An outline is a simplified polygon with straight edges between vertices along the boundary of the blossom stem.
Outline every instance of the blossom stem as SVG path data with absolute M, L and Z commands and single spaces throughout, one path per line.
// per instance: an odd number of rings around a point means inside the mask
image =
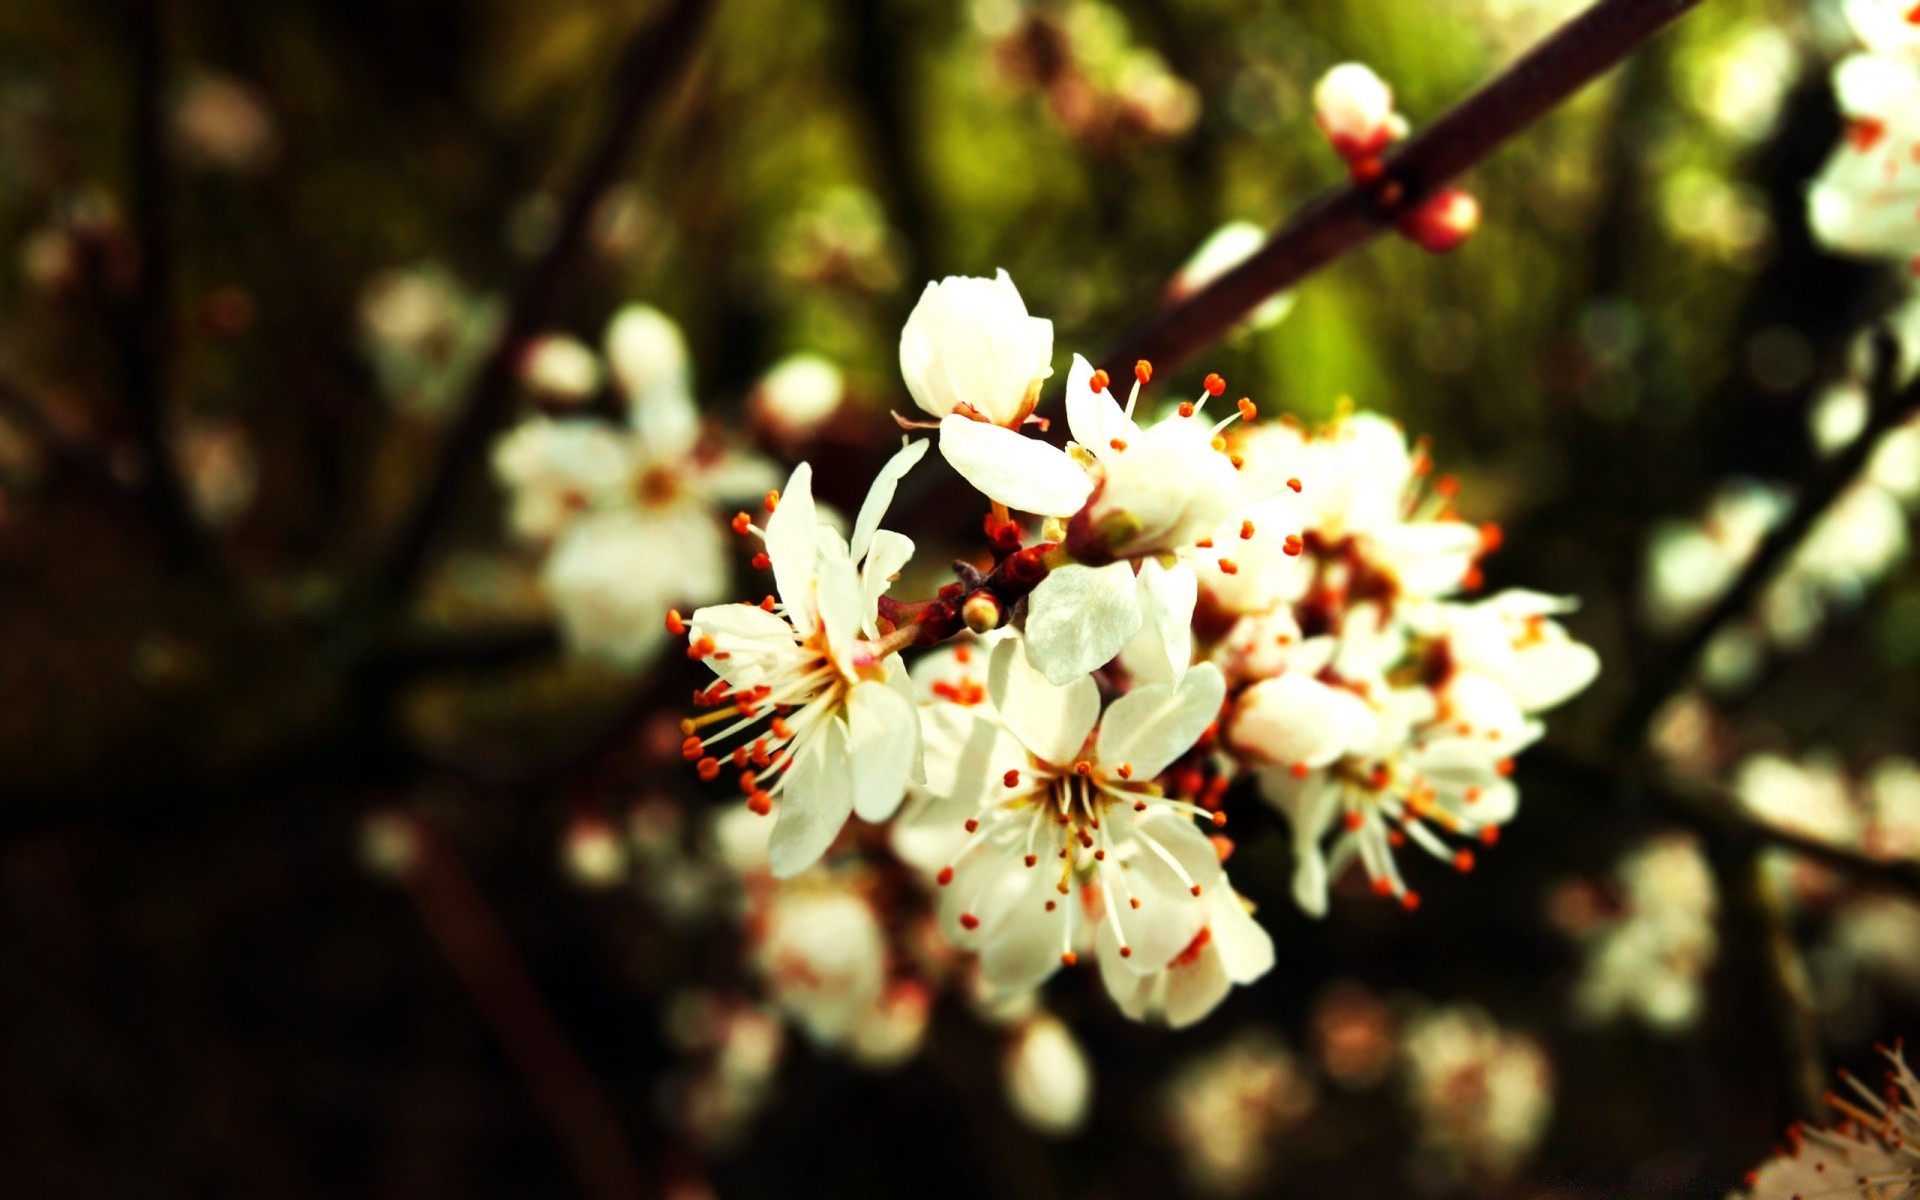
M 1171 368 L 1231 331 L 1260 304 L 1387 229 L 1456 176 L 1474 166 L 1698 4 L 1702 0 L 1599 0 L 1384 161 L 1382 177 L 1365 185 L 1349 184 L 1319 196 L 1243 263 L 1181 301 L 1156 313 L 1102 359 L 1116 377 L 1141 358 Z
M 466 483 L 483 462 L 490 439 L 508 415 L 519 358 L 527 344 L 549 318 L 562 292 L 562 284 L 579 258 L 598 205 L 621 171 L 642 121 L 671 92 L 694 57 L 700 34 L 717 0 L 675 0 L 661 16 L 631 33 L 611 75 L 619 96 L 568 195 L 552 239 L 517 287 L 500 331 L 472 383 L 428 481 L 396 541 L 380 575 L 381 599 L 400 606 L 420 583 L 442 526 Z

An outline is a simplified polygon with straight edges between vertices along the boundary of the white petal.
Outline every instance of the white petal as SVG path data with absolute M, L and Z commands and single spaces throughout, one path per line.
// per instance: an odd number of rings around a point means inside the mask
M 1223 891 L 1215 900 L 1212 924 L 1213 943 L 1230 978 L 1237 984 L 1248 984 L 1265 975 L 1275 965 L 1275 952 L 1271 937 L 1255 919 L 1238 896 Z
M 893 531 L 881 529 L 873 536 L 867 557 L 861 568 L 861 589 L 863 594 L 865 622 L 862 629 L 869 637 L 877 634 L 877 604 L 879 597 L 887 591 L 894 578 L 910 559 L 914 550 L 913 539 Z
M 1518 654 L 1514 675 L 1509 679 L 1520 707 L 1527 712 L 1538 712 L 1557 706 L 1586 688 L 1598 674 L 1601 665 L 1597 653 L 1588 645 L 1569 640 L 1545 642 Z
M 858 563 L 867 553 L 876 531 L 895 495 L 899 482 L 924 455 L 929 444 L 927 439 L 918 439 L 907 443 L 884 464 L 871 486 L 856 518 L 849 542 L 850 555 Z
M 1136 818 L 1130 808 L 1119 806 L 1109 812 L 1117 843 L 1152 837 L 1182 867 L 1178 873 L 1148 845 L 1134 844 L 1118 870 L 1113 912 L 1119 917 L 1127 943 L 1135 952 L 1123 962 L 1143 975 L 1163 968 L 1191 944 L 1207 920 L 1207 888 L 1225 885 L 1215 849 L 1189 819 L 1160 816 L 1155 810 Z M 1193 896 L 1189 881 L 1203 890 L 1201 896 Z M 1133 898 L 1141 902 L 1137 909 L 1126 902 Z
M 1312 768 L 1326 765 L 1345 752 L 1349 744 L 1348 727 L 1335 689 L 1300 672 L 1291 671 L 1259 682 L 1238 697 L 1227 733 L 1229 742 L 1241 752 L 1268 763 L 1289 767 L 1297 763 Z
M 925 787 L 935 797 L 965 804 L 970 814 L 985 804 L 998 801 L 1007 793 L 1001 780 L 1007 770 L 1026 767 L 1027 749 L 986 713 L 965 706 L 943 703 L 921 709 L 921 729 L 925 751 Z
M 1168 968 L 1164 1003 L 1166 1021 L 1171 1028 L 1177 1029 L 1189 1027 L 1208 1015 L 1230 993 L 1233 983 L 1219 954 L 1210 944 L 1193 963 Z
M 1315 772 L 1306 780 L 1297 779 L 1287 769 L 1269 769 L 1259 773 L 1262 793 L 1290 822 L 1295 862 L 1293 894 L 1301 909 L 1310 916 L 1321 917 L 1326 914 L 1329 867 L 1320 845 L 1338 810 L 1338 786 L 1323 772 Z
M 997 893 L 994 905 L 982 904 L 981 918 L 984 929 L 992 931 L 979 951 L 984 978 L 997 990 L 1017 990 L 1039 985 L 1061 965 L 1063 923 L 1068 917 L 1059 910 L 1079 904 L 1078 896 L 1058 897 L 1054 887 L 1055 872 L 1038 868 L 1027 868 L 1016 863 L 1004 869 L 1015 885 Z M 1047 912 L 1048 901 L 1059 901 L 1055 911 Z M 959 879 L 952 886 L 962 886 Z
M 1037 757 L 1062 767 L 1076 761 L 1100 713 L 1099 688 L 1089 676 L 1081 674 L 1062 687 L 1046 679 L 1029 661 L 1017 638 L 1009 637 L 995 645 L 988 667 L 988 692 L 1007 729 Z
M 819 538 L 815 598 L 819 620 L 825 631 L 829 650 L 844 672 L 849 670 L 859 651 L 857 640 L 859 633 L 872 621 L 873 611 L 863 594 L 860 579 L 837 536 L 823 529 Z
M 1192 660 L 1192 618 L 1197 599 L 1198 579 L 1191 569 L 1181 564 L 1164 569 L 1155 558 L 1142 562 L 1138 577 L 1139 599 L 1143 619 L 1139 637 L 1150 637 L 1164 657 L 1165 672 L 1155 672 L 1155 678 L 1168 678 L 1177 681 L 1185 674 Z
M 1110 661 L 1128 644 L 1142 623 L 1137 584 L 1131 567 L 1122 561 L 1098 569 L 1075 564 L 1054 569 L 1030 594 L 1025 643 L 1029 657 L 1048 679 L 1059 684 L 1089 673 Z
M 913 679 L 901 656 L 896 652 L 885 659 L 883 665 L 886 672 L 885 681 L 907 704 L 915 708 L 916 718 L 913 743 L 914 747 L 909 776 L 910 783 L 923 786 L 926 778 L 924 744 L 919 734 L 918 723 L 918 700 Z
M 1071 516 L 1082 507 L 1093 486 L 1087 474 L 1062 450 L 1009 429 L 951 414 L 941 421 L 940 447 L 943 455 L 959 474 L 984 495 L 1017 510 L 1047 516 Z
M 792 878 L 817 862 L 840 832 L 853 808 L 854 790 L 853 767 L 846 724 L 836 715 L 823 720 L 821 729 L 807 731 L 806 744 L 789 768 L 778 803 L 778 816 L 769 846 L 769 862 L 775 878 Z
M 919 734 L 919 713 L 913 704 L 885 682 L 870 679 L 853 687 L 847 706 L 855 814 L 875 824 L 891 817 L 900 804 L 916 759 Z
M 811 490 L 811 465 L 804 462 L 794 468 L 775 510 L 766 521 L 764 542 L 780 597 L 795 627 L 805 635 L 817 626 L 817 604 L 813 589 L 817 566 L 817 514 Z
M 1115 439 L 1130 443 L 1139 439 L 1140 429 L 1124 412 L 1108 388 L 1095 393 L 1091 386 L 1093 368 L 1083 356 L 1076 354 L 1068 376 L 1065 401 L 1069 427 L 1075 441 L 1102 457 L 1111 452 L 1111 441 Z
M 1195 666 L 1179 684 L 1157 684 L 1138 687 L 1116 700 L 1106 711 L 1098 739 L 1098 758 L 1108 770 L 1124 762 L 1130 766 L 1134 777 L 1145 781 L 1158 775 L 1180 755 L 1191 749 L 1204 731 L 1218 716 L 1226 687 L 1220 672 L 1211 662 Z

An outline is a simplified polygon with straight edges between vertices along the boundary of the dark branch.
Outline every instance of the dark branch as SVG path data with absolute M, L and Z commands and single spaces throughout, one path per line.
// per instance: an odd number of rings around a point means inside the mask
M 1258 305 L 1379 234 L 1447 182 L 1477 164 L 1702 0 L 1601 0 L 1386 159 L 1383 178 L 1364 187 L 1348 185 L 1319 196 L 1245 262 L 1181 302 L 1157 313 L 1103 359 L 1116 375 L 1143 357 L 1168 368 L 1178 364 L 1227 333 Z M 1382 204 L 1381 196 L 1395 196 L 1392 204 Z
M 674 0 L 662 17 L 630 34 L 612 77 L 618 99 L 570 190 L 553 238 L 518 286 L 499 336 L 478 372 L 420 498 L 401 530 L 379 580 L 383 600 L 403 605 L 423 576 L 441 529 L 465 485 L 484 460 L 487 444 L 508 415 L 517 361 L 526 343 L 549 320 L 566 278 L 578 259 L 596 208 L 619 174 L 643 119 L 668 95 L 691 61 L 715 0 Z

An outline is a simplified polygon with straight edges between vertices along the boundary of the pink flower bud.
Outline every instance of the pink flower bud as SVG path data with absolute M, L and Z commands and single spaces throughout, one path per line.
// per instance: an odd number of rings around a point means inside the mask
M 1479 226 L 1480 208 L 1476 198 L 1461 188 L 1446 188 L 1428 198 L 1404 217 L 1399 226 L 1401 234 L 1431 253 L 1444 254 L 1458 247 Z

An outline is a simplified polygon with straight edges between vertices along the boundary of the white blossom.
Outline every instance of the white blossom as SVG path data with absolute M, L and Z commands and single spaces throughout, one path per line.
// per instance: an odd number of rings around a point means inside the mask
M 1217 851 L 1190 818 L 1211 813 L 1166 795 L 1154 779 L 1195 744 L 1217 714 L 1223 690 L 1221 675 L 1208 663 L 1194 668 L 1178 683 L 1138 685 L 1102 712 L 1098 687 L 1086 676 L 1059 688 L 1032 667 L 1016 637 L 995 645 L 988 669 L 989 706 L 942 703 L 923 709 L 928 790 L 936 800 L 913 818 L 930 835 L 945 832 L 949 847 L 937 875 L 944 927 L 961 947 L 978 952 L 985 980 L 997 992 L 1030 988 L 1090 949 L 1117 960 L 1120 971 L 1109 983 L 1158 974 L 1194 949 L 1215 916 L 1208 891 L 1226 891 Z M 1116 997 L 1134 1003 L 1135 987 Z
M 1335 149 L 1343 157 L 1352 160 L 1376 155 L 1394 140 L 1406 134 L 1406 121 L 1395 113 L 1392 89 L 1374 72 L 1363 64 L 1351 62 L 1332 67 L 1314 86 L 1313 101 L 1316 121 Z
M 883 467 L 856 519 L 850 542 L 817 520 L 808 464 L 796 467 L 762 534 L 780 600 L 770 607 L 743 603 L 704 607 L 692 614 L 690 652 L 713 668 L 721 683 L 706 695 L 714 710 L 682 724 L 688 738 L 682 750 L 709 779 L 720 772 L 714 752 L 723 743 L 739 738 L 731 754 L 751 803 L 762 813 L 781 801 L 770 845 L 771 871 L 782 879 L 796 875 L 821 857 L 852 813 L 872 822 L 892 816 L 918 766 L 918 722 L 907 673 L 897 654 L 876 643 L 878 599 L 913 552 L 910 538 L 878 527 L 899 480 L 926 451 L 925 441 L 909 443 Z M 694 731 L 723 722 L 719 731 L 701 736 Z
M 1660 1032 L 1689 1029 L 1699 1020 L 1704 1002 L 1702 978 L 1716 956 L 1718 898 L 1711 870 L 1694 839 L 1682 834 L 1650 840 L 1623 860 L 1617 870 L 1620 914 L 1580 931 L 1587 942 L 1585 963 L 1573 997 L 1577 1011 L 1585 1018 L 1598 1023 L 1629 1015 Z
M 1424 1013 L 1409 1024 L 1404 1048 L 1408 1069 L 1408 1091 L 1421 1123 L 1421 1146 L 1441 1172 L 1455 1179 L 1498 1180 L 1510 1177 L 1530 1153 L 1546 1129 L 1553 1101 L 1553 1074 L 1546 1053 L 1532 1037 L 1500 1028 L 1483 1010 L 1464 1006 Z
M 1831 249 L 1848 255 L 1911 262 L 1920 254 L 1920 159 L 1914 152 L 1920 145 L 1920 64 L 1875 54 L 1858 54 L 1845 59 L 1834 71 L 1834 87 L 1842 113 L 1849 121 L 1847 135 L 1814 182 L 1808 194 L 1809 221 L 1816 237 Z M 1886 6 L 1855 4 L 1854 12 Z
M 1003 269 L 992 279 L 953 276 L 928 284 L 901 332 L 900 349 L 901 373 L 916 404 L 936 420 L 950 417 L 1012 428 L 1021 424 L 1036 404 L 1041 384 L 1052 374 L 1052 322 L 1030 316 L 1012 280 Z

